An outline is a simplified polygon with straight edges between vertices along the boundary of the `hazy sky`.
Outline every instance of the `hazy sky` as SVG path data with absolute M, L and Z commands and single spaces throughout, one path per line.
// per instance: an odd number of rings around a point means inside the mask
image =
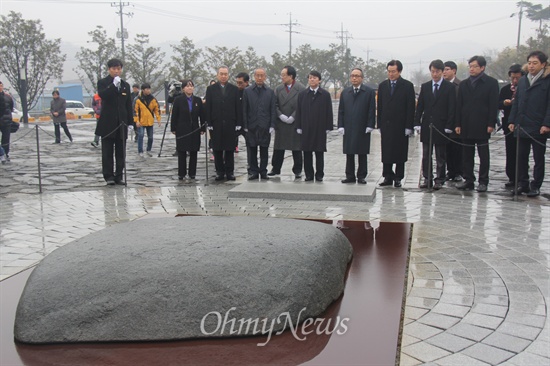
M 368 50 L 370 58 L 386 61 L 389 57 L 404 59 L 412 57 L 435 44 L 448 43 L 449 47 L 442 47 L 442 58 L 457 59 L 471 56 L 453 48 L 453 44 L 469 42 L 479 44 L 483 50 L 498 49 L 508 46 L 515 46 L 518 32 L 517 0 L 435 1 L 260 1 L 129 1 L 129 6 L 124 7 L 124 13 L 133 13 L 132 17 L 124 16 L 124 24 L 130 35 L 129 43 L 137 33 L 149 34 L 152 44 L 167 42 L 176 43 L 186 35 L 196 43 L 220 32 L 233 31 L 257 35 L 272 35 L 288 42 L 288 26 L 290 14 L 299 25 L 292 29 L 301 33 L 293 35 L 293 46 L 309 43 L 322 45 L 340 41 L 337 37 L 342 25 L 351 37 L 348 41 L 353 54 L 366 59 Z M 120 27 L 120 17 L 111 1 L 45 0 L 0 0 L 0 14 L 5 15 L 12 10 L 22 13 L 25 19 L 41 19 L 47 38 L 59 38 L 83 47 L 89 39 L 87 33 L 100 24 L 113 36 Z M 521 40 L 535 35 L 536 24 L 524 18 Z M 268 54 L 276 52 L 285 53 L 289 50 L 287 45 L 285 49 L 272 49 Z

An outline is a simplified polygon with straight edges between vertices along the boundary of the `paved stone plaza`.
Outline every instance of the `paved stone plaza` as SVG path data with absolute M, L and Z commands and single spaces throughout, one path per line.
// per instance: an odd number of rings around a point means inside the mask
M 401 356 L 401 365 L 431 364 L 438 365 L 550 365 L 550 321 L 548 317 L 550 294 L 550 178 L 548 172 L 539 197 L 531 199 L 521 195 L 516 202 L 504 188 L 504 140 L 500 131 L 492 140 L 489 192 L 483 193 L 458 191 L 452 185 L 435 192 L 418 189 L 421 147 L 417 136 L 411 139 L 403 188 L 377 188 L 374 202 L 359 202 L 229 198 L 228 191 L 246 180 L 246 158 L 244 140 L 240 139 L 240 153 L 235 155 L 237 181 L 217 183 L 212 179 L 214 164 L 208 161 L 210 180 L 205 180 L 206 157 L 200 157 L 196 181 L 177 181 L 177 158 L 172 156 L 175 148 L 175 139 L 168 131 L 161 158 L 157 157 L 163 129 L 156 127 L 152 158 L 139 159 L 135 142 L 128 140 L 127 167 L 128 186 L 105 186 L 101 173 L 101 151 L 91 146 L 96 121 L 82 120 L 68 122 L 75 143 L 53 144 L 53 124 L 39 123 L 40 157 L 43 194 L 39 194 L 36 133 L 35 125 L 23 126 L 12 136 L 11 163 L 0 167 L 0 281 L 34 265 L 53 250 L 73 240 L 117 223 L 130 221 L 148 214 L 247 215 L 251 216 L 356 220 L 370 220 L 374 228 L 381 220 L 414 223 Z M 344 176 L 345 157 L 342 153 L 342 138 L 334 131 L 330 133 L 324 183 L 295 183 L 312 185 L 337 184 Z M 375 131 L 369 157 L 368 186 L 375 186 L 381 179 L 380 147 L 379 134 Z M 292 181 L 291 156 L 286 157 L 282 176 L 270 180 Z M 550 168 L 547 157 L 547 173 Z

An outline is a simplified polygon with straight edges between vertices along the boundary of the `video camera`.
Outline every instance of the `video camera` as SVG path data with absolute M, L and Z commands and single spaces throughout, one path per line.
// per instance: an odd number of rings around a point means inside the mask
M 169 86 L 169 96 L 172 98 L 174 98 L 182 94 L 182 83 L 179 81 L 172 81 Z

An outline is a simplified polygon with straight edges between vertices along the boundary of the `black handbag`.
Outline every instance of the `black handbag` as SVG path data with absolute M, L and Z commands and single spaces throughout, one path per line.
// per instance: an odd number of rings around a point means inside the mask
M 12 121 L 10 127 L 10 132 L 13 133 L 17 132 L 19 128 L 19 122 Z

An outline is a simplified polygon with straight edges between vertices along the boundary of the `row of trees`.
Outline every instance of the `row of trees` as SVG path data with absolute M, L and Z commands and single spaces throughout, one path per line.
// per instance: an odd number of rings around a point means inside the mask
M 126 79 L 139 84 L 146 82 L 150 83 L 154 92 L 162 89 L 165 81 L 185 79 L 193 79 L 197 87 L 197 93 L 201 94 L 209 81 L 215 77 L 217 66 L 222 65 L 228 66 L 234 76 L 241 71 L 251 73 L 257 67 L 265 67 L 268 75 L 268 82 L 275 84 L 279 82 L 281 69 L 290 62 L 288 55 L 274 53 L 270 62 L 258 55 L 252 47 L 242 50 L 238 47 L 230 48 L 223 46 L 197 48 L 191 39 L 184 37 L 178 44 L 172 45 L 172 56 L 167 60 L 166 55 L 160 48 L 151 46 L 148 34 L 138 34 L 126 51 L 124 70 Z M 307 72 L 316 68 L 323 76 L 323 87 L 330 84 L 335 86 L 335 92 L 347 85 L 350 65 L 363 67 L 366 71 L 367 81 L 375 83 L 385 78 L 385 64 L 372 59 L 368 63 L 352 54 L 341 45 L 331 43 L 328 50 L 313 49 L 308 43 L 297 48 L 292 57 L 292 65 L 299 71 L 298 78 L 303 83 L 307 83 Z M 120 53 L 114 41 L 100 25 L 94 30 L 89 32 L 91 48 L 82 47 L 76 55 L 79 65 L 75 70 L 90 94 L 98 80 L 106 74 L 106 61 Z
M 386 64 L 373 59 L 365 60 L 352 54 L 350 49 L 341 44 L 331 43 L 327 49 L 314 49 L 308 43 L 299 47 L 293 52 L 291 63 L 288 54 L 273 53 L 270 61 L 258 55 L 252 47 L 242 50 L 238 47 L 230 48 L 223 46 L 197 48 L 191 39 L 185 37 L 177 44 L 171 45 L 172 55 L 168 60 L 164 51 L 150 44 L 148 34 L 138 34 L 127 48 L 124 69 L 126 79 L 138 84 L 149 82 L 155 92 L 161 90 L 165 82 L 187 78 L 193 79 L 197 87 L 196 93 L 201 95 L 211 79 L 215 77 L 217 65 L 228 65 L 234 77 L 240 71 L 252 73 L 255 68 L 260 66 L 266 68 L 269 83 L 276 84 L 280 81 L 280 72 L 285 65 L 291 64 L 298 70 L 298 78 L 302 83 L 307 84 L 307 73 L 314 69 L 322 73 L 322 87 L 333 86 L 335 95 L 349 83 L 349 72 L 352 67 L 361 67 L 365 72 L 365 83 L 376 83 L 386 78 Z M 0 64 L 0 71 L 8 80 L 18 94 L 27 96 L 26 107 L 30 109 L 36 104 L 48 81 L 61 79 L 66 56 L 60 52 L 61 39 L 47 40 L 39 20 L 24 20 L 21 14 L 11 11 L 7 16 L 0 16 L 0 52 L 3 58 Z M 488 73 L 502 80 L 506 80 L 509 66 L 514 63 L 524 63 L 527 54 L 534 49 L 546 51 L 550 50 L 550 8 L 522 1 L 516 4 L 524 11 L 527 18 L 539 24 L 535 37 L 529 38 L 526 43 L 514 49 L 509 47 L 489 55 Z M 76 54 L 78 65 L 75 70 L 87 92 L 94 93 L 97 81 L 107 74 L 106 61 L 121 54 L 113 37 L 109 37 L 104 27 L 99 26 L 89 32 L 91 48 L 83 47 Z M 430 77 L 423 69 L 412 75 L 411 81 L 423 82 Z M 459 77 L 467 76 L 467 65 L 459 65 Z

